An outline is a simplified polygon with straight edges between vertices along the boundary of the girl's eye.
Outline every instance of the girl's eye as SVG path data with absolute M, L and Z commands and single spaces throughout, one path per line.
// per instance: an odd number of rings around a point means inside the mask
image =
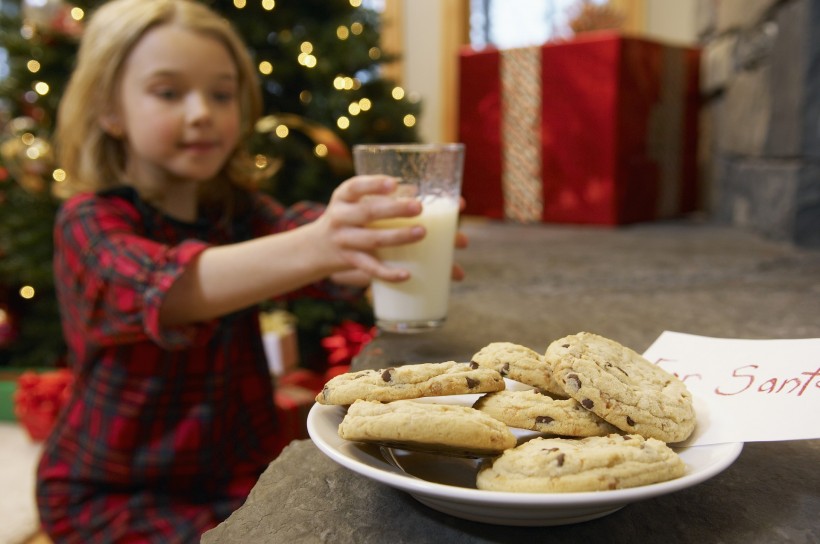
M 224 103 L 231 102 L 236 97 L 235 92 L 231 91 L 218 91 L 213 93 L 213 97 L 217 102 Z
M 176 90 L 168 88 L 164 88 L 162 89 L 158 89 L 153 92 L 158 97 L 165 100 L 173 100 L 179 97 L 179 93 Z

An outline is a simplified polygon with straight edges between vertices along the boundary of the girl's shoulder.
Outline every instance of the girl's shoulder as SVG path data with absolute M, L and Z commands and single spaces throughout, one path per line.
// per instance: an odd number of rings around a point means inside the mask
M 96 217 L 105 217 L 116 216 L 126 220 L 139 220 L 139 213 L 136 203 L 136 193 L 131 187 L 123 187 L 96 193 L 81 193 L 73 196 L 64 201 L 60 207 L 57 221 L 61 222 Z

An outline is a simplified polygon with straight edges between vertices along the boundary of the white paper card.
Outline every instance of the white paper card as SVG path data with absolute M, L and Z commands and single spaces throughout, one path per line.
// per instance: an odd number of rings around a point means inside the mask
M 644 357 L 682 379 L 694 396 L 698 425 L 693 435 L 686 441 L 686 445 L 702 445 L 733 442 L 772 441 L 820 438 L 820 339 L 754 340 L 714 338 L 666 331 L 644 352 Z

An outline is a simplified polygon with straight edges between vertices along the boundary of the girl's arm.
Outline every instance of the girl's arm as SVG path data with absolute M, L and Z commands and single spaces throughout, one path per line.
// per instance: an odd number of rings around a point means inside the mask
M 393 217 L 411 217 L 421 213 L 420 203 L 410 199 L 396 199 L 386 196 L 395 190 L 395 180 L 379 176 L 358 176 L 346 181 L 336 189 L 324 213 L 314 222 L 287 232 L 270 235 L 240 243 L 208 248 L 200 254 L 170 288 L 160 309 L 160 321 L 165 327 L 215 318 L 313 283 L 336 273 L 353 270 L 388 281 L 401 281 L 408 278 L 408 271 L 388 267 L 375 258 L 373 252 L 378 247 L 410 243 L 421 239 L 425 233 L 421 226 L 396 229 L 368 229 L 366 225 L 375 220 Z

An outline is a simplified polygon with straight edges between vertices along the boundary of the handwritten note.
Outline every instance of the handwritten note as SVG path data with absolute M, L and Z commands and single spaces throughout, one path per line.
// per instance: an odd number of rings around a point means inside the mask
M 698 420 L 697 428 L 687 445 L 700 445 L 735 442 L 771 441 L 820 438 L 820 339 L 754 340 L 714 338 L 666 331 L 643 353 L 644 357 L 681 378 L 693 394 Z

